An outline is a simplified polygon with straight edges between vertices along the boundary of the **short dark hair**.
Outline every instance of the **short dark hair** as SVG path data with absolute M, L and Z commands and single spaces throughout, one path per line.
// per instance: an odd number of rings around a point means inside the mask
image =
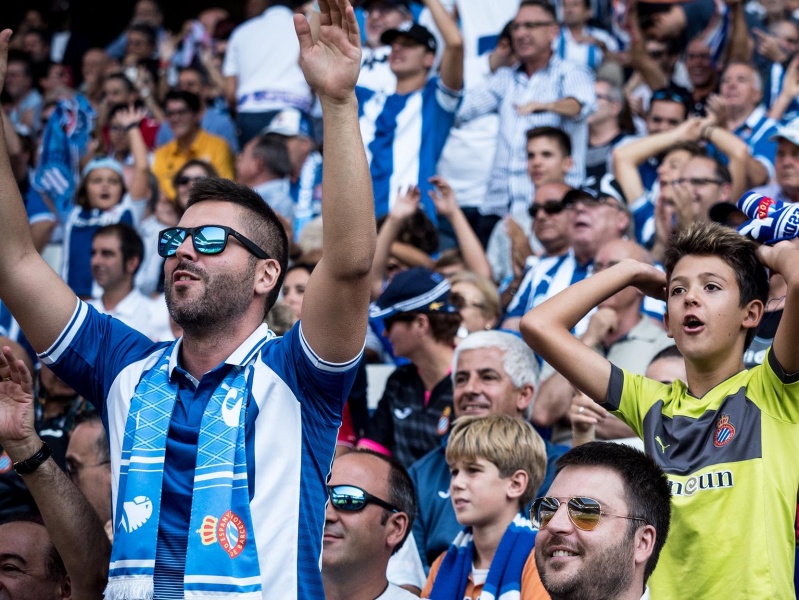
M 116 80 L 121 81 L 124 85 L 128 94 L 134 90 L 134 85 L 132 81 L 126 76 L 121 72 L 115 72 L 117 73 L 112 73 L 106 76 L 105 81 L 109 81 Z
M 669 532 L 671 511 L 671 494 L 669 482 L 665 473 L 655 461 L 644 453 L 627 445 L 610 442 L 597 441 L 585 444 L 572 448 L 557 460 L 555 477 L 567 467 L 600 467 L 608 469 L 618 474 L 623 481 L 625 498 L 630 516 L 639 517 L 656 529 L 656 536 L 653 551 L 646 564 L 643 579 L 647 580 L 655 568 L 662 548 L 666 541 Z M 628 533 L 631 537 L 640 525 L 639 521 L 629 520 Z
M 359 449 L 357 453 L 373 456 L 389 464 L 388 491 L 387 502 L 408 516 L 408 524 L 404 539 L 393 549 L 392 555 L 400 549 L 410 533 L 417 514 L 417 499 L 414 485 L 406 469 L 396 458 L 369 450 Z M 386 522 L 391 513 L 385 512 L 381 525 Z
M 128 32 L 137 32 L 143 34 L 147 39 L 149 45 L 155 46 L 156 42 L 156 33 L 155 29 L 151 26 L 145 23 L 134 23 L 128 28 Z
M 284 178 L 290 175 L 292 167 L 285 139 L 282 135 L 271 133 L 259 136 L 253 147 L 253 154 L 263 162 L 264 166 L 278 178 Z
M 540 126 L 529 129 L 526 133 L 527 142 L 541 137 L 550 139 L 555 141 L 559 147 L 563 155 L 567 157 L 572 155 L 572 147 L 570 138 L 562 129 L 551 126 Z
M 665 359 L 669 359 L 673 358 L 682 359 L 684 358 L 682 353 L 676 345 L 673 344 L 661 350 L 650 360 L 650 365 L 656 361 Z
M 240 207 L 253 218 L 242 220 L 241 227 L 246 231 L 245 235 L 250 238 L 272 258 L 279 262 L 280 272 L 276 284 L 267 297 L 264 315 L 272 308 L 279 294 L 288 264 L 288 239 L 284 228 L 273 209 L 252 189 L 223 178 L 205 178 L 195 182 L 190 191 L 187 207 L 205 201 L 227 202 Z
M 434 340 L 441 343 L 450 344 L 454 343 L 455 337 L 462 322 L 462 318 L 460 313 L 430 312 L 432 313 L 424 313 L 428 318 L 430 325 L 431 334 Z
M 33 77 L 33 62 L 30 54 L 21 50 L 17 50 L 11 49 L 8 54 L 7 64 L 14 62 L 23 64 L 25 77 Z
M 666 87 L 653 91 L 650 101 L 650 112 L 655 102 L 670 102 L 682 105 L 684 109 L 684 119 L 690 114 L 691 94 L 686 88 L 672 84 Z
M 183 101 L 194 114 L 199 113 L 201 109 L 201 101 L 199 96 L 191 92 L 173 89 L 168 91 L 164 98 L 164 107 L 166 107 L 169 101 Z
M 189 72 L 189 71 L 197 73 L 200 76 L 201 84 L 205 86 L 209 84 L 210 80 L 208 73 L 206 69 L 196 64 L 192 64 L 186 66 L 178 67 L 177 71 L 178 75 L 184 72 Z
M 144 254 L 144 247 L 142 239 L 133 227 L 123 222 L 103 226 L 97 229 L 93 235 L 93 239 L 99 236 L 113 235 L 119 240 L 123 262 L 125 265 L 131 258 L 138 258 L 139 260 L 135 273 L 141 264 Z
M 46 550 L 45 563 L 45 576 L 48 581 L 60 584 L 65 582 L 68 576 L 66 568 L 57 550 L 50 539 L 49 545 Z M 41 516 L 37 514 L 28 512 L 19 512 L 0 519 L 0 526 L 16 523 L 31 523 L 46 528 L 46 526 Z
M 99 413 L 93 410 L 90 410 L 77 415 L 73 423 L 72 432 L 80 425 L 87 424 L 98 426 L 100 431 L 94 445 L 98 463 L 105 463 L 110 461 L 110 452 L 109 443 L 105 427 Z
M 545 0 L 524 0 L 519 4 L 519 9 L 526 7 L 537 7 L 545 11 L 553 20 L 553 21 L 557 21 L 557 17 L 556 15 L 554 6 L 549 2 Z
M 769 284 L 766 270 L 757 257 L 755 243 L 732 229 L 718 223 L 709 221 L 694 223 L 687 228 L 672 235 L 666 250 L 663 263 L 669 283 L 676 265 L 685 256 L 708 256 L 717 257 L 726 263 L 733 271 L 739 288 L 740 298 L 739 306 L 744 306 L 754 300 L 759 300 L 765 304 L 768 298 Z M 747 332 L 745 345 L 748 346 L 755 334 L 755 327 Z

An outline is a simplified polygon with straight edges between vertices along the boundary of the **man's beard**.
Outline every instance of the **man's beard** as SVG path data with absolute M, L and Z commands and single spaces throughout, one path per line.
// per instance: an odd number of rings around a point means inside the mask
M 626 534 L 615 546 L 605 548 L 598 556 L 595 549 L 591 558 L 584 563 L 584 567 L 568 581 L 555 580 L 548 582 L 543 572 L 539 573 L 552 600 L 612 600 L 619 597 L 630 585 L 633 578 L 634 568 L 634 536 Z M 548 545 L 559 545 L 556 535 Z M 580 552 L 585 552 L 585 548 L 580 548 Z
M 187 333 L 191 335 L 205 336 L 225 329 L 248 309 L 253 299 L 253 281 L 257 261 L 250 256 L 245 274 L 225 272 L 212 276 L 188 263 L 179 263 L 174 269 L 188 272 L 197 277 L 204 283 L 204 289 L 201 295 L 190 300 L 181 298 L 173 291 L 174 281 L 165 281 L 165 297 L 169 312 L 174 321 Z

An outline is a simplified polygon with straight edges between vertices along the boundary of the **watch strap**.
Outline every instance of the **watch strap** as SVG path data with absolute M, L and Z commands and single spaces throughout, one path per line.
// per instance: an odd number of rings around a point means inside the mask
M 17 474 L 22 476 L 31 474 L 53 454 L 49 446 L 44 441 L 41 448 L 32 456 L 24 460 L 16 462 L 12 465 Z

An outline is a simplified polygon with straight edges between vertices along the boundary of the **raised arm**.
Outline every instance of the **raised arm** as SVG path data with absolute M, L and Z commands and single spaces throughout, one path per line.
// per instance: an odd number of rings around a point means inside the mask
M 772 347 L 774 355 L 786 374 L 794 374 L 799 372 L 799 345 L 795 342 L 799 336 L 799 312 L 797 308 L 799 301 L 799 240 L 794 239 L 790 241 L 784 241 L 772 246 L 763 245 L 758 248 L 758 256 L 763 264 L 769 269 L 781 274 L 786 281 L 787 289 L 783 315 L 779 323 Z
M 492 271 L 484 250 L 479 240 L 459 205 L 451 187 L 442 177 L 435 176 L 429 179 L 436 188 L 428 192 L 435 205 L 437 212 L 449 220 L 452 227 L 465 265 L 467 269 L 488 279 L 492 279 Z
M 40 512 L 53 544 L 63 561 L 70 579 L 72 598 L 89 599 L 102 599 L 107 577 L 111 546 L 102 524 L 86 498 L 50 457 L 31 473 L 22 477 Z M 10 348 L 6 346 L 0 356 L 0 374 L 4 378 L 0 385 L 0 443 L 14 464 L 30 458 L 44 446 L 34 428 L 34 400 L 32 394 L 32 378 L 23 361 L 15 358 Z
M 463 39 L 455 19 L 444 8 L 439 0 L 424 0 L 424 3 L 430 11 L 436 25 L 444 40 L 444 50 L 441 58 L 440 69 L 441 82 L 448 88 L 452 90 L 461 90 L 463 86 L 463 70 L 464 62 Z
M 682 141 L 698 141 L 702 130 L 703 121 L 697 118 L 691 118 L 671 130 L 643 137 L 617 147 L 613 152 L 613 166 L 615 175 L 626 197 L 632 200 L 642 197 L 645 191 L 638 169 L 639 165 L 651 157 L 658 155 L 674 145 Z
M 568 287 L 563 291 L 530 311 L 522 318 L 520 329 L 522 336 L 531 348 L 582 392 L 597 402 L 605 403 L 611 370 L 609 362 L 571 334 L 571 329 L 595 306 L 629 285 L 635 285 L 661 296 L 665 284 L 665 275 L 653 266 L 637 261 L 627 259 L 614 266 Z
M 308 20 L 302 15 L 295 15 L 294 22 L 300 45 L 300 63 L 308 84 L 319 97 L 322 108 L 326 151 L 323 172 L 323 256 L 308 282 L 303 305 L 303 333 L 310 346 L 322 359 L 332 362 L 345 362 L 355 357 L 363 347 L 366 332 L 369 297 L 370 272 L 375 249 L 375 228 L 374 203 L 370 176 L 358 122 L 358 105 L 354 90 L 359 72 L 361 56 L 359 28 L 353 9 L 348 0 L 319 0 L 320 14 L 319 40 L 313 41 Z
M 64 329 L 75 309 L 77 300 L 72 291 L 38 254 L 32 240 L 24 205 L 10 166 L 6 142 L 4 135 L 0 141 L 0 237 L 3 241 L 3 251 L 0 257 L 0 297 L 17 320 L 35 350 L 40 352 L 46 350 Z M 0 32 L 0 82 L 5 81 L 10 30 Z
M 149 170 L 146 144 L 141 133 L 140 126 L 141 121 L 146 117 L 146 111 L 142 108 L 136 108 L 132 105 L 126 109 L 118 111 L 114 117 L 115 124 L 125 128 L 134 162 L 134 172 L 129 191 L 132 199 L 137 200 L 147 198 L 149 190 Z

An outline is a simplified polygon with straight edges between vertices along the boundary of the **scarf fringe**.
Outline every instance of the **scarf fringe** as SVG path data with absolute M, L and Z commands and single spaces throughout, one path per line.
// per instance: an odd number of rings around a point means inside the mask
M 141 575 L 134 576 L 123 576 L 110 578 L 104 594 L 105 600 L 152 600 L 154 596 L 154 581 L 151 576 Z

